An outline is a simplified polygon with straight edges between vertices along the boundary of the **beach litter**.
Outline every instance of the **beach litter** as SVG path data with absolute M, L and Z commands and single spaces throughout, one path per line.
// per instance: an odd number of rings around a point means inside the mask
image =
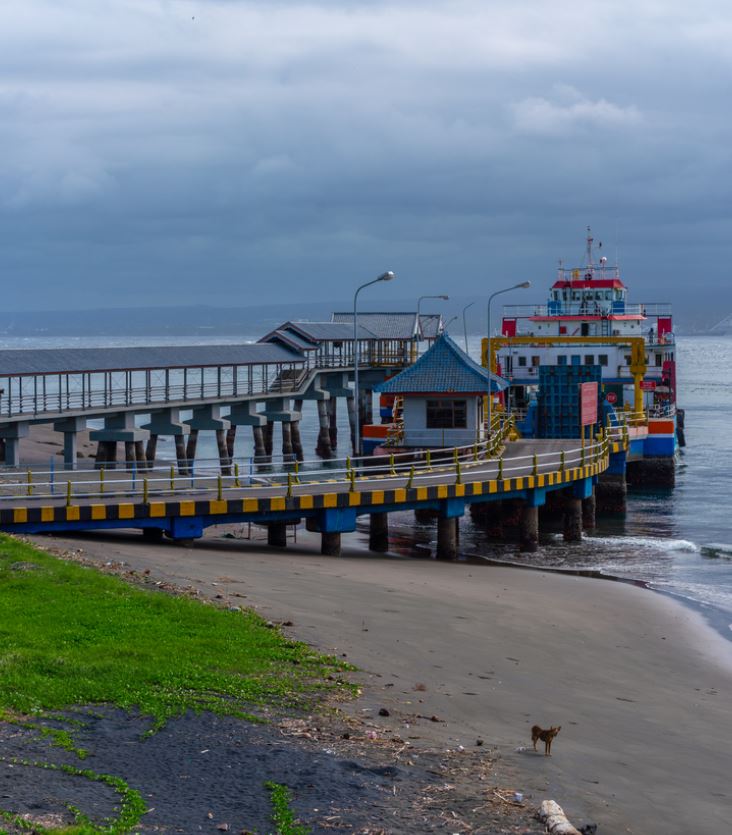
M 546 800 L 542 802 L 537 814 L 537 818 L 546 826 L 546 832 L 550 835 L 582 835 L 582 833 L 569 822 L 561 806 L 552 800 Z

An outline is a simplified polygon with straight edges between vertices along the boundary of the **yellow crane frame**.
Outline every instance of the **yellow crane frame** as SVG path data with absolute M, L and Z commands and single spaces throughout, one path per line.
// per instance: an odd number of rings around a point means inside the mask
M 484 367 L 489 367 L 491 372 L 496 373 L 497 366 L 496 355 L 499 348 L 517 345 L 554 346 L 559 345 L 628 345 L 631 350 L 631 359 L 629 368 L 634 381 L 634 411 L 638 416 L 643 414 L 643 408 L 641 382 L 647 369 L 646 356 L 646 345 L 644 337 L 639 336 L 497 336 L 489 338 L 483 337 L 481 345 L 481 362 Z M 490 362 L 488 356 L 488 346 L 490 342 Z

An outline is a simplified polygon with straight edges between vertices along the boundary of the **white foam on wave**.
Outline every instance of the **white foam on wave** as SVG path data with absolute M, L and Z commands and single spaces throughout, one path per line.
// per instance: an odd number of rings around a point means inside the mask
M 684 539 L 670 539 L 635 536 L 625 536 L 621 537 L 587 537 L 586 541 L 598 542 L 613 548 L 620 548 L 625 549 L 634 547 L 643 548 L 652 548 L 659 551 L 664 551 L 697 553 L 700 549 L 695 543 Z
M 723 556 L 732 558 L 732 544 L 722 543 L 707 543 L 701 547 L 701 552 L 704 554 L 714 556 Z

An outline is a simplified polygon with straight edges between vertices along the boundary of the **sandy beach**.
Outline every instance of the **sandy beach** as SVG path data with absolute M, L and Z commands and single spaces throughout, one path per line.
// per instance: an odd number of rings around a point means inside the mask
M 365 552 L 362 534 L 345 535 L 342 557 L 324 557 L 317 552 L 318 538 L 298 531 L 298 542 L 283 550 L 268 549 L 261 541 L 224 538 L 222 529 L 213 529 L 190 550 L 170 544 L 149 545 L 133 534 L 38 540 L 39 544 L 82 549 L 85 557 L 99 562 L 118 561 L 179 585 L 194 585 L 205 595 L 247 604 L 269 619 L 294 623 L 285 631 L 325 652 L 344 655 L 362 670 L 363 696 L 347 707 L 354 715 L 374 717 L 418 746 L 474 747 L 478 738 L 499 749 L 503 762 L 523 778 L 522 790 L 537 804 L 544 798 L 556 798 L 573 821 L 595 821 L 599 833 L 717 833 L 729 830 L 728 742 L 732 716 L 732 645 L 707 626 L 696 613 L 663 596 L 627 584 L 528 570 L 377 555 Z M 563 726 L 549 758 L 531 751 L 530 728 L 534 724 Z M 389 718 L 378 718 L 381 706 L 390 710 Z

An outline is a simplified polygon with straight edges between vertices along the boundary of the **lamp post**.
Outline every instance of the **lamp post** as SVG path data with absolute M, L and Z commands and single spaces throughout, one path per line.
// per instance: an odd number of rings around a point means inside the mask
M 466 312 L 469 308 L 475 304 L 475 300 L 467 305 L 463 308 L 462 313 L 464 333 L 465 349 L 466 353 L 468 353 L 468 340 L 467 331 L 466 316 Z
M 432 299 L 449 300 L 449 296 L 444 294 L 438 295 L 424 295 L 419 297 L 417 303 L 417 320 L 416 324 L 417 328 L 417 340 L 419 340 L 419 335 L 421 331 L 420 310 L 421 303 L 423 299 Z
M 353 350 L 354 358 L 354 410 L 355 414 L 354 429 L 354 456 L 360 455 L 360 414 L 359 369 L 360 355 L 358 333 L 357 308 L 357 302 L 359 293 L 365 288 L 382 281 L 389 281 L 395 278 L 395 274 L 391 271 L 387 271 L 376 278 L 359 286 L 354 294 L 353 311 L 353 332 L 354 346 Z
M 515 289 L 523 289 L 531 287 L 531 281 L 525 281 L 504 289 L 499 290 L 493 293 L 488 297 L 487 308 L 487 357 L 489 374 L 489 386 L 487 417 L 488 421 L 488 440 L 490 441 L 492 433 L 492 381 L 490 377 L 492 373 L 491 350 L 491 303 L 494 297 L 501 294 L 509 292 Z

